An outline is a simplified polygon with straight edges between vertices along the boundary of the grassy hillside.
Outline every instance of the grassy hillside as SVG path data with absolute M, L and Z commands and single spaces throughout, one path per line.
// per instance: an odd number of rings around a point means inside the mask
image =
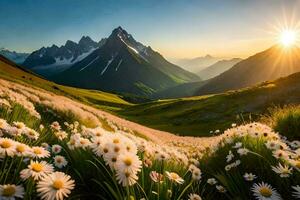
M 241 122 L 244 120 L 248 120 L 251 113 L 251 120 L 258 119 L 262 113 L 266 113 L 268 108 L 277 105 L 291 104 L 300 102 L 300 72 L 285 78 L 280 79 L 274 82 L 266 82 L 251 88 L 247 88 L 242 90 L 230 91 L 222 94 L 176 99 L 157 101 L 133 106 L 119 111 L 119 114 L 128 119 L 157 129 L 185 135 L 202 136 L 207 136 L 211 130 L 221 129 L 222 130 L 231 125 L 231 123 Z
M 79 89 L 70 87 L 62 86 L 49 81 L 45 80 L 37 75 L 32 73 L 13 63 L 1 56 L 0 59 L 0 78 L 24 84 L 28 84 L 31 86 L 35 86 L 55 93 L 56 94 L 63 95 L 87 104 L 107 110 L 114 110 L 131 105 L 127 101 L 123 100 L 121 96 L 109 93 L 92 90 Z

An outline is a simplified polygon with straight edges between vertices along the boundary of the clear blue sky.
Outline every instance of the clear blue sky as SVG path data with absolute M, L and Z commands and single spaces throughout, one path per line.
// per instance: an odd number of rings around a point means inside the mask
M 264 49 L 274 42 L 270 36 L 271 27 L 282 20 L 285 14 L 290 19 L 293 14 L 296 22 L 298 18 L 296 11 L 300 9 L 300 2 L 296 0 L 204 0 L 123 0 L 116 1 L 87 0 L 0 0 L 0 46 L 19 51 L 26 52 L 32 51 L 41 47 L 55 44 L 60 45 L 69 39 L 77 41 L 84 35 L 88 35 L 95 40 L 99 41 L 102 37 L 106 37 L 111 33 L 112 29 L 120 25 L 133 35 L 136 39 L 147 45 L 151 46 L 167 57 L 173 58 L 184 57 L 194 57 L 209 54 L 220 56 L 245 56 Z

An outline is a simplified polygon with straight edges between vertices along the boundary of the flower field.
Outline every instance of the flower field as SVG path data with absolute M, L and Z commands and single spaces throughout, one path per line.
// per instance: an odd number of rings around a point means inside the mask
M 7 81 L 0 80 L 0 199 L 43 199 L 47 200 L 62 199 L 92 199 L 141 200 L 188 199 L 192 200 L 241 199 L 275 200 L 280 199 L 300 199 L 300 141 L 291 141 L 275 132 L 269 126 L 256 122 L 238 125 L 234 124 L 218 136 L 205 138 L 189 137 L 181 137 L 165 132 L 154 130 L 125 120 L 62 96 L 59 96 L 43 90 Z

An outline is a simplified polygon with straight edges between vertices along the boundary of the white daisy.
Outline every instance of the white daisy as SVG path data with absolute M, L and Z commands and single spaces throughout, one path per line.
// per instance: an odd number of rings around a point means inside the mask
M 209 178 L 207 181 L 207 183 L 211 185 L 215 185 L 217 182 L 215 178 Z
M 59 154 L 61 152 L 62 148 L 60 145 L 54 144 L 56 145 L 52 145 L 52 152 L 55 154 Z
M 232 151 L 229 151 L 229 153 L 226 157 L 226 162 L 230 162 L 234 157 L 234 153 L 233 155 Z
M 226 189 L 221 185 L 216 185 L 216 188 L 219 192 L 224 193 L 226 192 Z
M 278 174 L 280 174 L 280 177 L 284 178 L 285 177 L 289 177 L 292 173 L 292 168 L 288 167 L 290 166 L 284 165 L 284 166 L 280 163 L 279 162 L 278 166 L 274 167 L 276 166 L 272 166 L 272 170 Z
M 39 196 L 44 200 L 62 200 L 66 197 L 68 197 L 71 192 L 71 190 L 73 190 L 75 186 L 75 184 L 74 180 L 72 180 L 70 176 L 62 172 L 54 172 L 43 177 L 37 184 L 37 191 Z
M 155 171 L 151 171 L 149 175 L 152 181 L 156 182 L 156 183 L 160 182 L 158 183 L 162 183 L 163 179 L 163 175 Z
M 240 156 L 247 155 L 249 152 L 249 150 L 245 148 L 239 148 L 237 151 L 238 154 L 239 152 Z
M 244 176 L 243 176 L 246 181 L 252 181 L 257 178 L 257 176 L 251 173 L 245 173 Z
M 166 171 L 166 176 L 167 174 L 168 179 L 174 182 L 179 184 L 183 184 L 184 183 L 184 179 L 181 178 L 178 174 L 174 172 L 170 172 Z
M 189 194 L 189 199 L 187 200 L 202 200 L 202 198 L 197 194 Z
M 24 196 L 24 188 L 20 185 L 8 184 L 4 184 L 6 185 L 0 185 L 0 199 L 3 200 L 15 200 L 17 198 L 23 198 Z
M 0 157 L 3 157 L 7 155 L 8 156 L 13 157 L 15 154 L 15 141 L 12 140 L 8 138 L 0 138 Z
M 35 158 L 48 158 L 50 156 L 50 152 L 43 148 L 44 147 L 35 146 L 31 148 L 32 157 Z
M 54 165 L 59 168 L 63 168 L 63 167 L 67 166 L 68 163 L 66 159 L 65 158 L 65 157 L 58 155 L 57 154 L 54 158 Z
M 37 161 L 31 161 L 27 168 L 22 170 L 20 173 L 20 177 L 24 180 L 26 180 L 31 177 L 35 180 L 38 180 L 44 176 L 48 174 L 53 172 L 53 166 L 44 161 L 39 162 Z
M 300 199 L 300 186 L 298 185 L 294 186 L 291 187 L 294 189 L 293 196 L 297 198 L 298 199 Z
M 271 185 L 263 182 L 261 183 L 256 183 L 252 186 L 251 190 L 254 194 L 255 198 L 259 200 L 280 200 L 282 199 L 279 193 L 274 189 L 273 189 Z

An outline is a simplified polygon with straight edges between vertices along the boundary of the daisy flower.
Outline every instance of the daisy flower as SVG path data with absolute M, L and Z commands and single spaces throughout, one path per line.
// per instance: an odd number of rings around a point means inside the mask
M 238 154 L 240 154 L 240 156 L 247 155 L 249 152 L 249 150 L 245 148 L 239 148 L 237 151 Z
M 235 143 L 235 145 L 233 147 L 233 148 L 238 149 L 242 147 L 242 143 L 240 142 L 239 142 Z
M 43 177 L 37 184 L 37 189 L 38 195 L 42 198 L 40 199 L 49 200 L 62 200 L 66 197 L 68 197 L 71 192 L 71 190 L 73 190 L 75 186 L 75 184 L 74 180 L 72 180 L 70 176 L 62 172 L 54 172 Z
M 20 177 L 24 180 L 26 180 L 31 177 L 35 180 L 39 180 L 40 179 L 44 176 L 48 174 L 53 172 L 53 166 L 44 161 L 39 162 L 37 161 L 31 161 L 27 168 L 22 170 L 20 173 Z
M 7 155 L 8 156 L 13 157 L 15 154 L 15 141 L 12 140 L 8 138 L 0 138 L 0 157 L 3 157 Z
M 200 169 L 199 168 L 195 168 L 192 173 L 192 179 L 198 181 L 201 179 L 201 174 L 202 174 Z
M 29 139 L 37 140 L 39 137 L 39 133 L 32 129 L 26 127 L 23 132 Z
M 297 198 L 298 199 L 300 199 L 300 186 L 298 185 L 294 186 L 291 187 L 294 189 L 293 196 Z
M 126 170 L 122 171 L 119 171 L 121 170 L 116 171 L 116 178 L 119 184 L 121 184 L 123 187 L 130 186 L 134 185 L 137 181 L 138 180 L 138 176 L 134 173 L 132 171 L 124 169 Z
M 24 188 L 20 185 L 8 184 L 4 184 L 6 185 L 0 185 L 0 199 L 7 200 L 14 200 L 16 198 L 23 198 L 24 196 Z
M 22 156 L 27 157 L 25 156 L 30 156 L 31 154 L 30 147 L 25 144 L 17 142 L 15 144 L 15 154 L 20 157 Z
M 226 189 L 221 185 L 216 185 L 216 188 L 219 192 L 224 193 L 226 192 Z
M 278 192 L 269 184 L 263 182 L 261 183 L 256 183 L 252 186 L 251 190 L 254 194 L 255 198 L 259 200 L 280 200 L 282 199 Z
M 168 179 L 179 184 L 183 184 L 184 183 L 184 179 L 181 178 L 178 174 L 174 172 L 170 172 L 166 171 L 166 176 L 167 174 Z
M 68 163 L 66 159 L 65 158 L 65 157 L 58 155 L 57 154 L 54 158 L 54 165 L 59 168 L 61 168 L 65 167 Z
M 152 181 L 156 182 L 156 183 L 160 182 L 158 183 L 162 183 L 163 179 L 163 175 L 155 171 L 151 171 L 149 175 Z
M 189 194 L 188 198 L 189 196 L 189 199 L 187 200 L 202 200 L 202 198 L 197 194 Z
M 284 166 L 280 163 L 279 162 L 278 166 L 274 167 L 276 166 L 272 166 L 272 170 L 278 174 L 280 174 L 280 177 L 284 178 L 285 177 L 289 177 L 292 173 L 292 168 L 288 167 L 290 166 L 284 165 Z
M 233 155 L 232 151 L 229 151 L 229 153 L 226 157 L 226 162 L 230 162 L 234 157 L 234 153 Z
M 31 148 L 32 157 L 35 158 L 48 158 L 50 156 L 50 152 L 43 148 L 44 147 L 35 146 Z
M 207 181 L 207 183 L 211 185 L 215 185 L 217 182 L 215 178 L 209 178 Z
M 257 176 L 251 173 L 245 173 L 244 176 L 243 176 L 246 181 L 252 181 L 257 178 Z
M 62 148 L 60 145 L 54 144 L 56 145 L 52 145 L 52 152 L 55 154 L 59 154 L 61 152 Z

